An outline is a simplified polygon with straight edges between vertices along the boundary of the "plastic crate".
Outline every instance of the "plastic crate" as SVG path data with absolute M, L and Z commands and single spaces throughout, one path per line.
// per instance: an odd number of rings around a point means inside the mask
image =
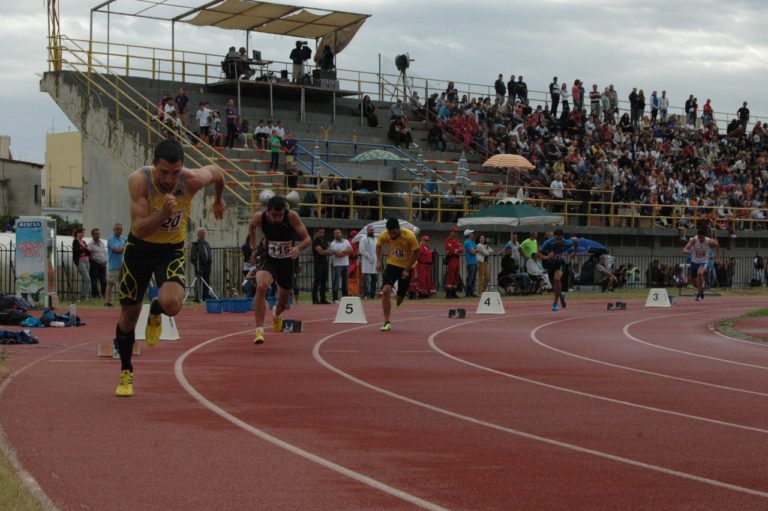
M 244 298 L 235 298 L 231 299 L 231 305 L 230 303 L 231 312 L 238 313 L 245 313 L 251 310 L 252 299 L 246 297 Z
M 223 300 L 210 299 L 205 301 L 206 307 L 206 312 L 210 314 L 221 314 L 223 311 Z

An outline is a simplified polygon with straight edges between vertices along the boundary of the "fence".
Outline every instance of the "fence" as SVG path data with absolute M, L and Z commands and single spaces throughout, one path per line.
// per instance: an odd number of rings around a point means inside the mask
M 631 264 L 638 269 L 636 278 L 627 280 L 626 288 L 659 287 L 677 287 L 685 284 L 688 279 L 684 271 L 685 259 L 683 255 L 650 251 L 644 254 L 614 254 L 613 270 Z M 242 295 L 241 286 L 243 279 L 243 256 L 240 248 L 213 248 L 212 252 L 213 264 L 209 283 L 218 297 Z M 766 281 L 763 272 L 755 272 L 753 256 L 730 257 L 722 250 L 721 257 L 723 265 L 709 274 L 711 287 L 720 288 L 744 288 L 754 284 L 755 279 L 762 284 Z M 61 300 L 75 300 L 79 297 L 80 279 L 72 260 L 71 247 L 61 243 L 57 249 L 57 290 Z M 15 291 L 15 245 L 0 246 L 0 292 L 12 295 Z M 300 292 L 310 292 L 314 276 L 314 268 L 312 254 L 307 252 L 299 256 L 299 273 L 294 276 Z M 436 287 L 441 294 L 444 289 L 445 273 L 444 256 L 436 252 L 433 267 L 433 277 Z M 490 282 L 487 290 L 498 290 L 497 277 L 501 269 L 499 254 L 489 257 L 490 271 Z M 580 271 L 588 256 L 577 256 L 572 264 L 574 283 L 579 283 Z M 654 261 L 658 261 L 658 282 L 649 282 L 649 269 Z M 194 269 L 187 258 L 186 273 L 189 285 L 195 277 Z M 462 279 L 465 275 L 465 265 L 461 263 Z M 328 280 L 328 290 L 332 289 Z

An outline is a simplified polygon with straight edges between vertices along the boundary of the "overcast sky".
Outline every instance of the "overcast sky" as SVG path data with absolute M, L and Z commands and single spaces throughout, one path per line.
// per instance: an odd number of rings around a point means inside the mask
M 545 90 L 554 75 L 571 84 L 578 77 L 588 85 L 613 83 L 624 100 L 633 86 L 650 91 L 667 89 L 672 106 L 682 106 L 689 93 L 698 96 L 700 107 L 709 96 L 716 111 L 733 114 L 746 99 L 753 115 L 768 115 L 768 100 L 764 85 L 768 78 L 768 4 L 764 1 L 662 1 L 540 0 L 533 2 L 398 0 L 311 0 L 294 4 L 372 14 L 351 44 L 336 60 L 339 67 L 376 72 L 379 52 L 390 61 L 398 54 L 408 52 L 414 60 L 409 71 L 415 76 L 492 84 L 498 74 L 523 74 L 530 89 Z M 13 158 L 43 163 L 46 132 L 75 129 L 50 98 L 39 91 L 39 75 L 47 69 L 46 39 L 47 29 L 45 0 L 21 2 L 2 0 L 0 38 L 7 43 L 0 59 L 0 104 L 4 107 L 0 120 L 0 134 L 11 135 Z M 170 48 L 170 26 L 112 16 L 112 41 Z M 243 45 L 245 33 L 177 26 L 177 48 L 220 54 L 231 44 Z M 88 38 L 89 13 L 99 0 L 60 0 L 62 33 L 74 38 Z M 251 47 L 261 49 L 264 58 L 286 61 L 294 39 L 256 34 L 251 36 Z M 105 39 L 106 15 L 95 16 L 94 39 Z M 176 0 L 188 5 L 192 0 Z

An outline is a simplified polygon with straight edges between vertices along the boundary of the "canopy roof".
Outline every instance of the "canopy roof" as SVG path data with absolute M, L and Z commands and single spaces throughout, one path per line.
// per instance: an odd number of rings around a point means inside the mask
M 356 25 L 357 29 L 370 15 L 248 0 L 216 0 L 202 3 L 198 0 L 106 0 L 91 10 L 105 13 L 187 23 L 198 26 L 209 26 L 225 29 L 245 30 L 293 37 L 317 39 Z

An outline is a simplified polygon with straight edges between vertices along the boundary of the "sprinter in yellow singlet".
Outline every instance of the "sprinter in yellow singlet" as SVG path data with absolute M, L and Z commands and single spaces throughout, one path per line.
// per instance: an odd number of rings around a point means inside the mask
M 131 202 L 131 229 L 125 247 L 119 286 L 121 313 L 116 329 L 115 343 L 120 354 L 121 364 L 120 382 L 116 390 L 117 396 L 128 397 L 133 395 L 133 368 L 131 362 L 132 349 L 135 341 L 135 328 L 145 293 L 153 273 L 159 287 L 158 296 L 152 301 L 145 333 L 146 342 L 151 347 L 158 342 L 161 332 L 161 314 L 175 316 L 181 309 L 185 291 L 185 260 L 183 248 L 192 200 L 195 193 L 212 184 L 215 190 L 214 217 L 221 220 L 225 207 L 223 197 L 224 183 L 222 171 L 217 166 L 208 166 L 197 169 L 185 169 L 183 148 L 177 141 L 169 139 L 160 142 L 155 147 L 152 165 L 138 169 L 129 175 L 128 184 Z
M 386 267 L 382 276 L 383 285 L 382 290 L 382 304 L 384 316 L 384 321 L 381 331 L 390 331 L 392 327 L 390 322 L 391 306 L 390 294 L 396 281 L 398 285 L 396 303 L 399 308 L 407 293 L 410 283 L 412 270 L 415 265 L 419 255 L 419 244 L 414 233 L 407 229 L 401 229 L 399 221 L 395 218 L 389 218 L 386 223 L 386 230 L 380 233 L 377 239 L 376 248 L 377 261 L 376 266 L 376 273 L 381 272 L 381 264 L 384 246 L 388 247 Z

